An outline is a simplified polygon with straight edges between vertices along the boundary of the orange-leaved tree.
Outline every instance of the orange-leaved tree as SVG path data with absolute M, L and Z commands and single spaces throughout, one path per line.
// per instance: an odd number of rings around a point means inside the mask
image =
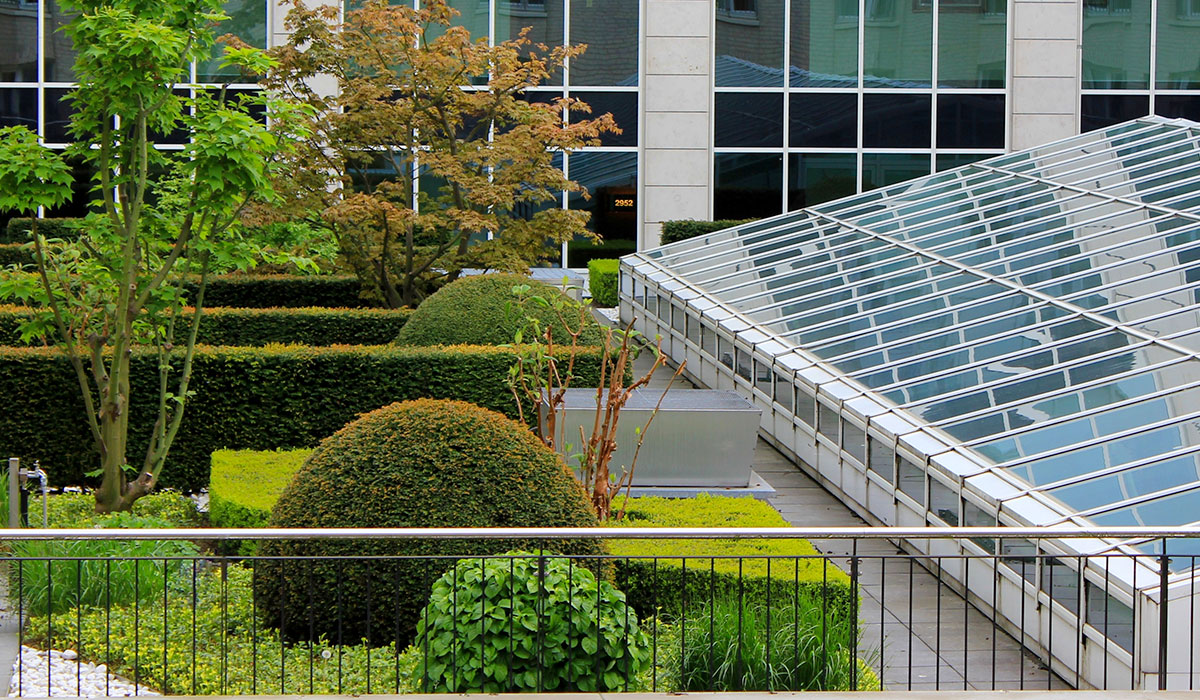
M 276 64 L 263 78 L 264 85 L 315 108 L 310 138 L 296 154 L 284 185 L 293 200 L 273 213 L 285 217 L 303 216 L 335 232 L 343 263 L 362 279 L 365 292 L 390 307 L 413 305 L 468 266 L 520 273 L 555 252 L 553 245 L 581 236 L 596 238 L 586 228 L 588 212 L 560 208 L 561 191 L 583 191 L 555 165 L 556 154 L 598 144 L 600 133 L 618 131 L 610 114 L 592 118 L 585 103 L 564 99 L 536 103 L 525 96 L 585 47 L 549 47 L 531 42 L 524 30 L 516 38 L 494 45 L 454 24 L 455 11 L 442 0 L 426 0 L 421 8 L 370 0 L 338 22 L 338 7 L 308 8 L 302 0 L 293 0 L 286 20 L 291 40 L 271 51 Z

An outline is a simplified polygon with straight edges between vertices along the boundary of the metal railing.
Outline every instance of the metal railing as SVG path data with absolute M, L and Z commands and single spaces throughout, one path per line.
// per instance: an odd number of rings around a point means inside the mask
M 29 696 L 98 694 L 123 677 L 134 689 L 174 694 L 292 694 L 451 691 L 677 690 L 902 689 L 1195 688 L 1198 675 L 1195 566 L 1200 555 L 1200 528 L 1107 528 L 1084 531 L 1037 528 L 621 528 L 551 529 L 260 529 L 0 530 L 7 548 L 7 592 L 20 652 L 13 668 L 13 692 Z M 743 555 L 708 540 L 816 540 L 826 553 L 798 549 Z M 432 540 L 456 541 L 453 554 L 391 553 L 380 548 L 421 545 Z M 215 553 L 248 542 L 270 543 L 248 556 Z M 675 555 L 652 542 L 697 540 Z M 600 553 L 600 540 L 624 540 L 620 554 Z M 129 546 L 98 553 L 87 548 L 116 540 Z M 499 554 L 520 545 L 527 554 Z M 625 593 L 613 598 L 607 581 Z M 169 545 L 149 552 L 137 545 Z

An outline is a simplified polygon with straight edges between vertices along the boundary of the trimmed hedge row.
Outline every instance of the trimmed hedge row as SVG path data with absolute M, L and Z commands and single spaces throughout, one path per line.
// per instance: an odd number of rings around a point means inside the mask
M 359 414 L 403 399 L 442 398 L 465 400 L 515 418 L 517 410 L 505 378 L 517 357 L 511 348 L 465 346 L 443 347 L 353 346 L 315 347 L 274 345 L 261 348 L 202 347 L 197 350 L 187 412 L 163 473 L 162 485 L 192 492 L 208 485 L 211 452 L 218 449 L 276 449 L 314 446 Z M 12 398 L 0 417 L 0 454 L 40 460 L 55 484 L 79 484 L 98 462 L 83 414 L 78 385 L 67 358 L 55 348 L 0 348 L 0 394 Z M 140 352 L 133 357 L 130 460 L 138 464 L 157 408 L 157 360 L 152 353 Z M 576 361 L 576 386 L 594 386 L 599 373 L 599 349 L 581 349 Z
M 21 265 L 32 265 L 34 261 L 33 251 L 23 243 L 0 243 L 0 267 L 7 267 L 14 264 Z
M 80 218 L 48 218 L 38 220 L 37 226 L 39 234 L 48 239 L 73 239 L 78 237 L 81 226 L 84 220 Z M 30 234 L 33 219 L 26 217 L 11 218 L 0 234 L 0 243 L 23 243 L 30 240 Z
M 383 345 L 391 341 L 411 316 L 412 310 L 306 308 L 302 309 L 244 309 L 219 307 L 205 309 L 198 333 L 199 344 L 230 346 L 262 346 L 274 343 L 293 343 L 313 346 L 344 345 Z M 20 340 L 20 326 L 32 313 L 27 306 L 0 306 L 0 345 L 24 345 Z M 184 309 L 190 317 L 191 309 Z
M 617 561 L 617 582 L 641 617 L 650 616 L 657 608 L 673 616 L 709 604 L 712 599 L 728 595 L 766 602 L 769 588 L 772 605 L 801 598 L 827 610 L 831 623 L 851 623 L 853 593 L 848 576 L 819 553 L 807 540 L 610 540 L 610 553 L 631 558 Z M 625 518 L 614 524 L 618 527 L 788 527 L 788 522 L 767 503 L 753 499 L 701 495 L 684 501 L 652 497 L 630 499 Z
M 619 259 L 598 259 L 588 262 L 589 278 L 589 287 L 594 305 L 598 307 L 616 307 L 619 303 L 618 288 L 619 266 Z
M 667 221 L 662 224 L 660 243 L 664 245 L 684 240 L 727 228 L 755 221 L 757 219 L 747 219 L 743 220 L 726 220 L 706 221 L 684 220 Z

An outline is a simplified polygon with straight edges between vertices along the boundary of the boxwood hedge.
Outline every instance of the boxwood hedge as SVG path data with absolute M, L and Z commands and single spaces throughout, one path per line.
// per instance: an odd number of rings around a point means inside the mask
M 272 345 L 260 348 L 202 347 L 197 350 L 187 412 L 163 473 L 163 485 L 191 492 L 208 485 L 210 455 L 216 449 L 275 449 L 313 446 L 359 414 L 399 400 L 429 397 L 464 400 L 515 417 L 517 410 L 505 378 L 516 357 L 512 348 L 463 346 L 432 348 L 388 346 L 348 346 L 316 347 Z M 56 484 L 78 484 L 97 463 L 78 392 L 78 385 L 67 358 L 55 348 L 0 348 L 0 395 L 10 397 L 6 410 L 0 413 L 0 453 L 40 461 Z M 157 386 L 156 356 L 140 351 L 133 356 L 130 451 L 132 460 L 143 450 L 156 408 Z M 599 370 L 599 349 L 582 349 L 575 364 L 575 386 L 594 386 Z
M 597 259 L 588 262 L 589 278 L 589 285 L 594 305 L 598 307 L 616 307 L 619 303 L 618 288 L 619 266 L 619 259 Z
M 198 335 L 198 342 L 209 345 L 260 346 L 276 343 L 292 343 L 315 346 L 343 344 L 350 345 L 380 345 L 389 343 L 404 325 L 413 312 L 409 309 L 339 309 L 317 308 L 288 309 L 284 308 L 258 309 L 217 307 L 205 309 Z M 21 345 L 19 328 L 30 316 L 29 306 L 0 306 L 0 345 Z M 190 315 L 190 308 L 183 311 Z
M 727 228 L 755 221 L 755 219 L 747 219 L 743 220 L 722 220 L 710 221 L 678 220 L 663 222 L 660 240 L 662 245 L 677 242 Z

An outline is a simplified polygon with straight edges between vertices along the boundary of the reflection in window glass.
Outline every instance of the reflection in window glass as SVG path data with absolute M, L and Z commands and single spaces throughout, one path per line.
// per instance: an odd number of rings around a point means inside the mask
M 857 96 L 852 94 L 829 94 L 795 93 L 790 95 L 789 114 L 789 146 L 794 147 L 855 147 L 857 139 Z
M 867 465 L 869 469 L 882 477 L 889 483 L 894 483 L 895 461 L 895 454 L 891 445 L 872 437 L 869 440 L 869 460 Z
M 900 490 L 923 506 L 926 502 L 925 493 L 925 473 L 923 469 L 902 456 L 898 461 L 897 483 Z
M 218 34 L 232 34 L 251 46 L 263 48 L 267 45 L 266 26 L 267 10 L 265 0 L 225 0 L 224 8 L 226 13 L 230 18 L 218 26 Z M 196 80 L 201 83 L 254 82 L 250 78 L 243 77 L 238 69 L 232 67 L 222 68 L 220 64 L 226 44 L 219 42 L 213 47 L 211 59 L 196 63 Z
M 932 14 L 927 3 L 908 0 L 864 0 L 866 8 L 864 36 L 864 84 L 868 87 L 929 87 L 932 69 Z
M 685 312 L 678 306 L 672 304 L 671 309 L 671 327 L 678 332 L 685 332 L 686 318 Z
M 716 0 L 716 43 L 715 84 L 719 87 L 742 87 L 783 86 L 784 18 L 785 0 Z
M 754 362 L 754 379 L 755 387 L 769 397 L 773 395 L 773 374 L 769 363 L 755 359 Z
M 956 492 L 932 476 L 929 480 L 929 510 L 937 517 L 950 526 L 956 526 L 960 523 L 959 514 L 959 498 Z
M 1043 558 L 1042 563 L 1041 590 L 1049 594 L 1054 602 L 1065 607 L 1069 611 L 1079 612 L 1079 573 L 1074 569 L 1070 567 L 1062 560 L 1055 558 Z
M 719 362 L 726 367 L 732 369 L 734 365 L 734 361 L 731 342 L 722 336 L 717 335 L 717 354 Z
M 788 211 L 829 201 L 855 193 L 857 185 L 857 157 L 853 154 L 821 154 L 789 154 Z
M 937 114 L 938 148 L 1002 148 L 1004 144 L 1005 122 L 1005 95 L 941 95 L 938 99 Z
M 792 87 L 855 87 L 857 83 L 858 39 L 858 0 L 791 0 L 791 35 L 789 80 Z
M 1001 561 L 1009 568 L 1019 574 L 1027 581 L 1036 583 L 1038 567 L 1038 550 L 1032 542 L 1025 540 L 1003 539 L 1000 544 Z
M 45 4 L 45 28 L 43 54 L 43 67 L 45 80 L 49 82 L 70 82 L 74 80 L 74 69 L 75 53 L 72 41 L 62 29 L 70 20 L 72 16 L 61 8 L 57 0 L 47 0 Z M 0 81 L 27 81 L 36 80 L 36 73 L 25 73 L 33 68 L 31 52 L 27 69 L 14 70 L 8 66 L 9 59 L 4 59 L 4 63 L 0 65 Z M 11 37 L 28 37 L 29 47 L 20 46 L 25 42 L 18 41 L 17 46 L 7 45 L 6 53 L 14 50 L 23 55 L 26 50 L 33 52 L 36 38 L 32 31 L 24 34 L 5 31 L 4 36 Z M 0 20 L 0 25 L 18 21 L 15 13 Z
M 636 146 L 638 142 L 638 96 L 636 92 L 594 92 L 572 91 L 571 96 L 580 99 L 591 108 L 591 113 L 574 111 L 567 113 L 571 123 L 589 119 L 605 114 L 611 114 L 621 132 L 620 134 L 606 133 L 600 135 L 601 146 Z
M 816 401 L 814 395 L 797 384 L 795 391 L 795 408 L 794 415 L 810 428 L 815 427 L 816 423 Z
M 748 381 L 752 381 L 753 373 L 752 360 L 749 352 L 737 346 L 734 350 L 736 366 L 735 371 L 738 376 Z
M 1173 118 L 1181 117 L 1195 121 L 1200 121 L 1200 96 L 1194 95 L 1175 95 L 1159 93 L 1155 99 L 1155 113 L 1162 116 Z
M 867 461 L 866 448 L 866 435 L 865 430 L 847 419 L 842 421 L 842 440 L 841 444 L 843 451 L 847 452 L 860 463 L 865 465 Z
M 1006 56 L 1007 0 L 978 0 L 968 3 L 945 1 L 939 5 L 939 41 L 938 51 L 939 71 L 938 82 L 940 86 L 964 88 L 1004 88 L 1006 72 Z
M 794 387 L 791 378 L 781 373 L 776 373 L 773 396 L 774 401 L 782 406 L 786 410 L 790 412 L 794 409 Z
M 44 114 L 44 137 L 46 142 L 55 143 L 67 143 L 73 141 L 68 132 L 70 117 L 73 111 L 70 105 L 65 99 L 70 90 L 61 88 L 47 88 L 44 92 L 43 104 Z
M 714 218 L 719 219 L 735 219 L 758 218 L 775 215 L 781 213 L 782 167 L 782 156 L 778 154 L 718 154 L 714 156 L 715 167 L 714 190 Z
M 1084 0 L 1083 9 L 1082 84 L 1083 88 L 1140 89 L 1149 86 L 1151 3 L 1143 0 Z
M 686 316 L 686 330 L 685 334 L 687 339 L 694 344 L 699 344 L 699 330 L 700 326 L 698 320 L 690 314 Z
M 863 97 L 863 143 L 866 148 L 929 148 L 931 136 L 931 97 L 927 95 L 895 94 L 868 94 Z
M 939 172 L 964 166 L 994 156 L 994 154 L 949 154 L 941 153 L 936 156 L 936 170 Z
M 1200 89 L 1200 3 L 1196 0 L 1159 0 L 1158 5 L 1156 75 L 1156 88 L 1161 89 L 1191 90 Z
M 637 154 L 622 152 L 584 152 L 569 155 L 569 174 L 571 179 L 586 188 L 588 197 L 579 192 L 568 192 L 568 208 L 589 211 L 588 229 L 602 237 L 603 244 L 599 245 L 587 240 L 568 242 L 568 267 L 585 267 L 590 259 L 597 257 L 609 257 L 633 252 L 636 248 L 636 198 Z
M 889 153 L 885 154 L 863 154 L 863 187 L 864 191 L 901 182 L 929 174 L 930 160 L 929 156 L 924 154 L 906 154 Z
M 700 342 L 702 351 L 713 358 L 717 357 L 716 344 L 717 335 L 708 325 L 701 325 L 700 332 Z
M 1103 587 L 1085 580 L 1086 604 L 1086 622 L 1107 636 L 1110 641 L 1127 650 L 1133 650 L 1133 619 L 1132 608 L 1108 594 Z
M 783 98 L 782 94 L 742 93 L 719 93 L 715 95 L 714 144 L 718 147 L 781 147 L 783 143 Z
M 33 88 L 0 88 L 0 126 L 24 126 L 35 133 L 37 129 L 37 91 Z
M 1081 100 L 1081 131 L 1085 132 L 1099 129 L 1146 115 L 1149 110 L 1149 95 L 1082 95 Z
M 571 0 L 570 36 L 572 45 L 587 44 L 588 48 L 581 57 L 571 59 L 569 70 L 570 85 L 587 86 L 635 86 L 638 79 L 638 51 L 639 3 L 630 3 L 625 0 Z
M 837 444 L 839 437 L 839 415 L 837 411 L 819 400 L 817 403 L 817 428 L 818 432 Z
M 963 524 L 968 527 L 993 527 L 997 525 L 997 519 L 989 512 L 984 510 L 967 499 L 963 499 Z M 986 551 L 991 553 L 995 553 L 995 540 L 991 538 L 972 538 L 973 542 L 981 547 Z
M 491 2 L 495 9 L 495 42 L 500 43 L 517 37 L 523 28 L 530 27 L 528 37 L 535 45 L 539 43 L 552 47 L 564 45 L 564 27 L 565 13 L 564 0 L 511 0 Z M 562 69 L 555 69 L 549 79 L 542 82 L 548 85 L 562 85 Z

